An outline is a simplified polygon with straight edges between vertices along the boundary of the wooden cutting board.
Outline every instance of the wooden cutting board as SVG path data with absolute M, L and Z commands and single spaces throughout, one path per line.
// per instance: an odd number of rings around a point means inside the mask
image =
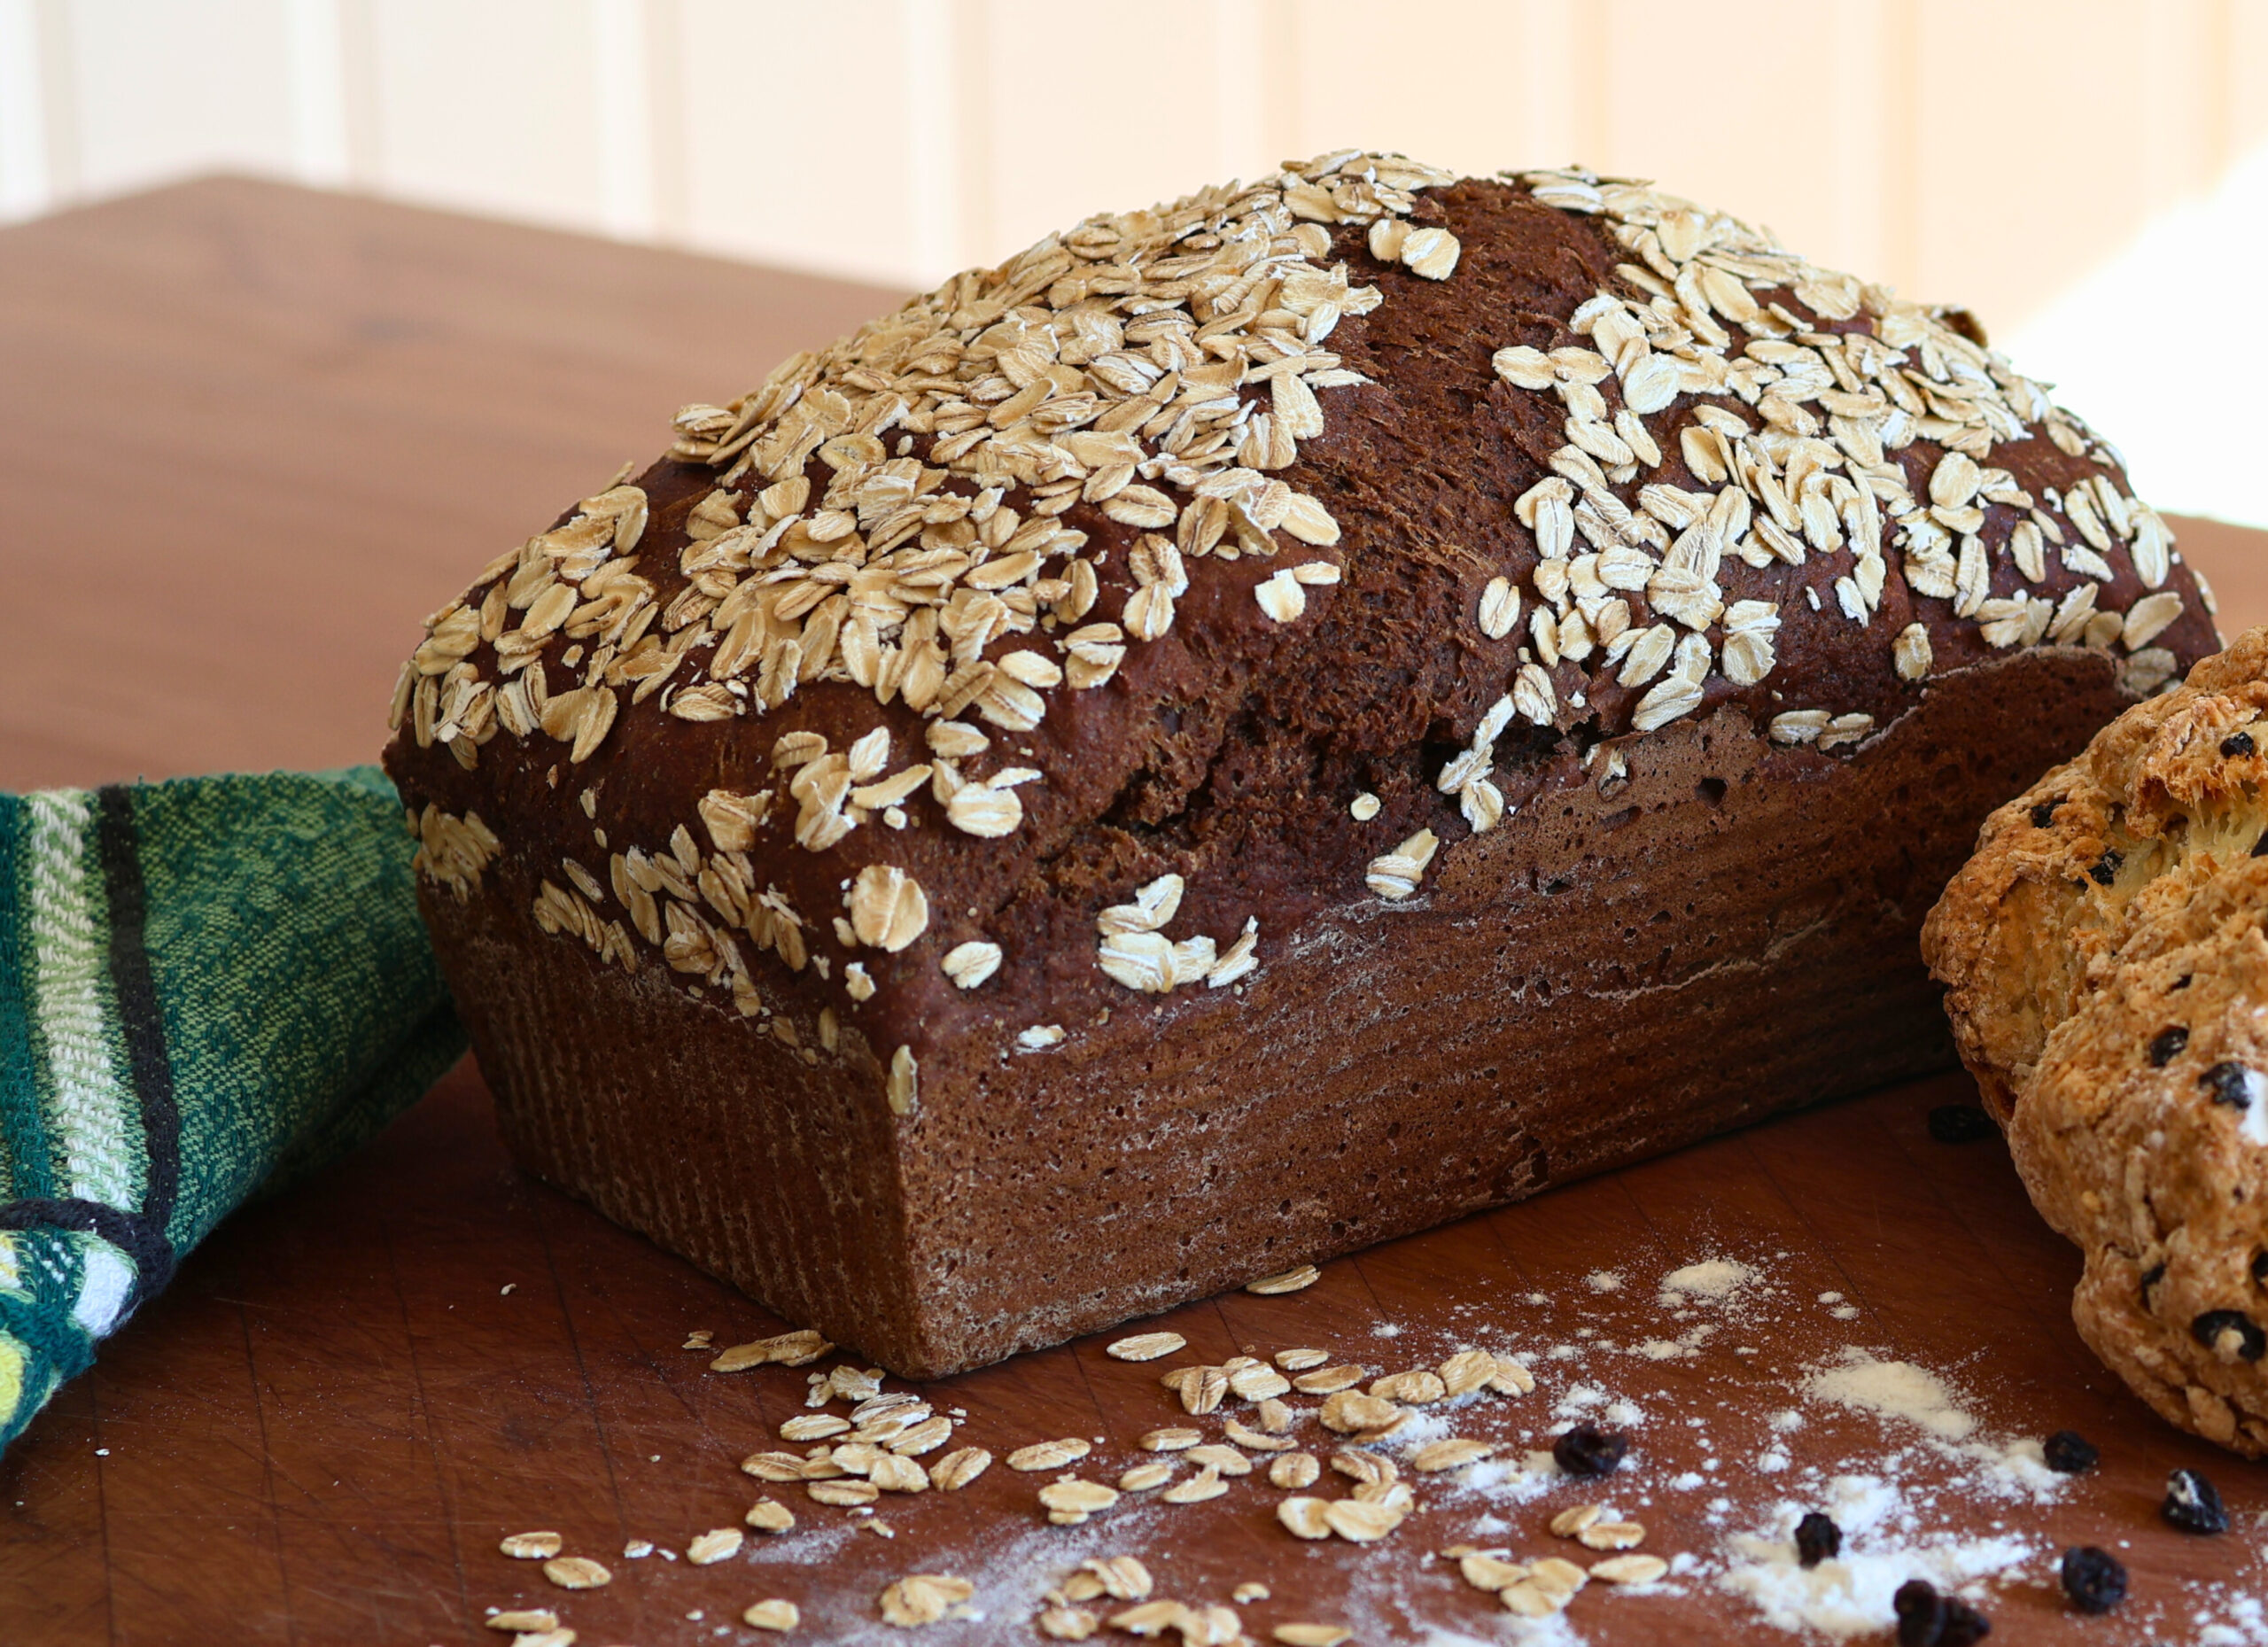
M 1438 1553 L 1459 1543 L 1598 1560 L 1547 1529 L 1556 1511 L 1596 1501 L 1646 1527 L 1644 1550 L 1695 1563 L 1651 1591 L 1587 1588 L 1565 1621 L 1594 1643 L 1772 1640 L 1723 1576 L 1728 1542 L 1853 1471 L 1889 1478 L 1922 1533 L 2115 1548 L 2133 1571 L 2133 1600 L 2109 1620 L 2078 1620 L 2037 1558 L 1987 1604 L 2005 1640 L 2187 1641 L 2267 1589 L 2264 1473 L 2169 1430 L 2093 1362 L 2067 1320 L 2077 1256 L 2032 1216 L 2000 1144 L 1932 1142 L 1928 1110 L 1969 1096 L 1955 1076 L 1798 1116 L 1332 1264 L 1303 1292 L 1209 1300 L 1157 1321 L 1189 1348 L 1153 1363 L 1112 1360 L 1099 1338 L 950 1381 L 926 1395 L 959 1421 L 951 1446 L 1087 1438 L 1081 1473 L 1107 1482 L 1143 1459 L 1141 1433 L 1189 1419 L 1158 1377 L 1166 1368 L 1312 1345 L 1379 1374 L 1435 1363 L 1468 1343 L 1527 1356 L 1536 1391 L 1482 1397 L 1426 1418 L 1430 1432 L 1495 1442 L 1510 1460 L 1414 1481 L 1416 1513 L 1376 1545 L 1294 1540 L 1275 1519 L 1284 1492 L 1251 1475 L 1209 1502 L 1172 1506 L 1134 1496 L 1080 1527 L 1050 1527 L 1036 1496 L 1055 1476 L 994 1466 L 969 1488 L 833 1509 L 737 1469 L 803 1407 L 806 1371 L 710 1371 L 689 1332 L 726 1346 L 781 1329 L 750 1302 L 514 1169 L 497 1144 L 485 1090 L 467 1065 L 371 1148 L 229 1223 L 0 1463 L 0 1642 L 493 1643 L 486 1609 L 554 1605 L 585 1645 L 760 1640 L 737 1617 L 765 1596 L 799 1603 L 804 1639 L 899 1638 L 877 1612 L 883 1586 L 917 1571 L 968 1577 L 983 1618 L 914 1633 L 935 1642 L 1032 1640 L 1039 1594 L 1089 1556 L 1138 1555 L 1163 1597 L 1233 1607 L 1254 1639 L 1294 1620 L 1354 1625 L 1358 1642 L 1514 1639 L 1518 1624 Z M 678 400 L 735 388 L 790 349 L 831 336 L 890 301 L 872 290 L 264 185 L 213 181 L 0 232 L 0 554 L 14 618 L 0 656 L 0 788 L 366 758 L 417 616 L 473 566 L 628 457 L 646 454 Z M 1970 1434 L 1951 1439 L 1832 1401 L 1815 1381 L 1860 1354 L 1938 1379 Z M 1979 1497 L 1983 1450 L 2069 1426 L 2101 1444 L 2102 1464 L 2044 1501 Z M 2268 568 L 2257 534 L 2180 522 L 2181 542 L 2223 590 L 2225 630 L 2268 617 Z M 1612 1415 L 1631 1461 L 1597 1487 L 1520 1476 L 1518 1461 L 1572 1417 Z M 768 1495 L 794 1508 L 798 1527 L 711 1566 L 621 1552 L 641 1540 L 678 1553 Z M 606 1589 L 571 1595 L 496 1550 L 501 1536 L 536 1527 L 614 1570 Z M 2166 1472 L 2208 1471 L 2236 1512 L 2230 1536 L 2188 1539 L 2156 1517 Z M 1737 1261 L 1750 1278 L 1724 1300 L 1662 1298 L 1662 1278 L 1700 1260 Z M 1310 1416 L 1291 1433 L 1303 1449 L 1332 1450 Z

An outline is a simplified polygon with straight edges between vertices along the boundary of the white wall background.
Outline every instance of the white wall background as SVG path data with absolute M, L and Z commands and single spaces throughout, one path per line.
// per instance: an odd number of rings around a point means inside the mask
M 2268 498 L 2252 498 L 2249 383 L 2268 379 L 2261 329 L 2218 327 L 2209 346 L 2143 351 L 2120 340 L 2138 307 L 2186 318 L 2215 303 L 2221 268 L 2246 281 L 2268 224 L 2268 0 L 0 0 L 0 218 L 19 217 L 212 169 L 240 170 L 910 286 L 1004 254 L 1097 207 L 1137 205 L 1343 144 L 1395 148 L 1472 170 L 1576 158 L 1760 218 L 1813 258 L 1977 309 L 2027 368 L 2066 383 L 2069 400 L 2125 444 L 2143 489 L 2163 506 L 2268 524 Z

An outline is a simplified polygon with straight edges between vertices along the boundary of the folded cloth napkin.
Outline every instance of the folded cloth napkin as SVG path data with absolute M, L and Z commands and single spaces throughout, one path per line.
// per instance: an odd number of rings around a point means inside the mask
M 226 776 L 0 797 L 0 1447 L 15 1437 L 60 1383 L 89 1364 L 96 1343 L 168 1280 L 176 1261 L 247 1196 L 320 1164 L 370 1137 L 447 1069 L 465 1045 L 415 906 L 413 851 L 392 786 L 375 766 L 335 773 Z

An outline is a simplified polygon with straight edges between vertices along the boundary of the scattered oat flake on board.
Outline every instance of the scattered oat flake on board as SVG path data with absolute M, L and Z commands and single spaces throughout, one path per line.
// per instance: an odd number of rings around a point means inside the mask
M 563 1535 L 554 1531 L 536 1531 L 507 1535 L 498 1546 L 503 1554 L 517 1559 L 548 1559 L 559 1554 L 563 1546 Z
M 1038 1472 L 1056 1469 L 1086 1457 L 1091 1450 L 1091 1443 L 1081 1438 L 1063 1438 L 1030 1444 L 1007 1455 L 1006 1461 L 1010 1469 L 1023 1472 Z
M 1394 1531 L 1405 1518 L 1406 1511 L 1391 1504 L 1351 1498 L 1329 1502 L 1324 1505 L 1324 1519 L 1330 1530 L 1348 1542 L 1367 1542 L 1382 1539 Z
M 1195 1503 L 1221 1496 L 1228 1490 L 1218 1464 L 1208 1464 L 1194 1476 L 1166 1490 L 1161 1496 L 1163 1501 L 1177 1504 Z
M 1084 1608 L 1067 1606 L 1050 1606 L 1040 1612 L 1035 1621 L 1041 1633 L 1052 1640 L 1084 1641 L 1092 1636 L 1100 1625 L 1100 1620 L 1092 1612 Z
M 849 1421 L 838 1414 L 826 1413 L 812 1413 L 796 1416 L 782 1422 L 778 1432 L 782 1440 L 793 1441 L 811 1441 L 844 1433 L 853 1428 Z
M 993 1463 L 993 1454 L 983 1448 L 970 1447 L 958 1449 L 944 1456 L 929 1467 L 932 1486 L 942 1491 L 957 1491 L 979 1477 Z
M 800 1624 L 800 1611 L 795 1603 L 781 1598 L 773 1598 L 757 1602 L 746 1609 L 742 1615 L 743 1623 L 753 1628 L 780 1633 L 794 1630 Z
M 1110 1507 L 1116 1503 L 1120 1496 L 1115 1488 L 1073 1475 L 1068 1475 L 1040 1488 L 1037 1496 L 1041 1504 L 1051 1511 L 1084 1517 Z
M 1433 1473 L 1455 1469 L 1493 1456 L 1497 1449 L 1495 1443 L 1462 1438 L 1447 1438 L 1420 1446 L 1410 1457 L 1410 1467 L 1421 1472 Z
M 1103 1558 L 1090 1558 L 1082 1563 L 1083 1573 L 1092 1576 L 1100 1584 L 1102 1592 L 1117 1600 L 1138 1601 L 1147 1598 L 1154 1587 L 1153 1576 L 1138 1558 L 1130 1555 Z
M 1286 1271 L 1257 1279 L 1247 1284 L 1244 1290 L 1250 1294 L 1263 1295 L 1275 1295 L 1301 1290 L 1315 1284 L 1319 1278 L 1319 1270 L 1312 1264 L 1306 1264 Z
M 1474 1588 L 1495 1593 L 1528 1578 L 1529 1568 L 1480 1551 L 1459 1556 L 1459 1571 L 1465 1581 Z
M 1575 1535 L 1577 1542 L 1594 1550 L 1620 1550 L 1633 1549 L 1643 1542 L 1646 1531 L 1641 1524 L 1627 1521 L 1600 1522 L 1581 1530 Z
M 744 1541 L 744 1535 L 739 1529 L 727 1527 L 710 1530 L 696 1536 L 688 1543 L 685 1554 L 688 1562 L 695 1565 L 706 1565 L 725 1560 L 738 1553 Z
M 1114 1341 L 1106 1347 L 1106 1354 L 1115 1359 L 1137 1362 L 1153 1360 L 1184 1348 L 1187 1341 L 1180 1333 L 1161 1331 L 1133 1335 Z
M 545 1561 L 542 1570 L 547 1579 L 560 1588 L 573 1590 L 593 1589 L 602 1587 L 610 1582 L 612 1575 L 610 1570 L 597 1561 L 579 1557 L 556 1557 Z
M 1569 1507 L 1556 1513 L 1549 1523 L 1550 1530 L 1556 1536 L 1573 1538 L 1604 1518 L 1604 1507 L 1596 1503 L 1586 1503 Z
M 1392 1402 L 1348 1389 L 1328 1395 L 1319 1410 L 1319 1418 L 1326 1428 L 1345 1434 L 1385 1428 L 1394 1424 L 1402 1410 Z
M 1665 1576 L 1670 1571 L 1668 1562 L 1657 1556 L 1639 1554 L 1615 1556 L 1594 1564 L 1589 1570 L 1589 1576 L 1612 1584 L 1642 1584 L 1652 1582 Z
M 726 1348 L 711 1363 L 711 1371 L 730 1373 L 768 1363 L 796 1367 L 810 1364 L 833 1350 L 835 1347 L 813 1330 L 799 1330 Z
M 1321 1467 L 1318 1460 L 1310 1453 L 1296 1451 L 1279 1456 L 1270 1462 L 1267 1473 L 1270 1484 L 1279 1488 L 1296 1489 L 1310 1486 L 1319 1478 Z
M 517 1609 L 491 1614 L 485 1621 L 486 1628 L 506 1632 L 535 1633 L 552 1630 L 559 1627 L 558 1615 L 548 1610 Z
M 1309 1622 L 1288 1622 L 1275 1627 L 1272 1632 L 1273 1639 L 1290 1647 L 1338 1647 L 1352 1639 L 1352 1632 L 1341 1627 Z
M 796 1525 L 796 1519 L 790 1508 L 767 1497 L 759 1501 L 749 1510 L 744 1518 L 746 1524 L 760 1532 L 774 1534 L 789 1530 Z
M 952 1575 L 917 1573 L 895 1581 L 882 1591 L 879 1604 L 885 1621 L 902 1628 L 913 1628 L 941 1621 L 974 1595 L 974 1586 L 968 1581 Z

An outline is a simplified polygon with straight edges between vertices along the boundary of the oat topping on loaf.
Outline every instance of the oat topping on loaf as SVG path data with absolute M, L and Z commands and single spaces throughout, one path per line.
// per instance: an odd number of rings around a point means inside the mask
M 2023 647 L 2083 646 L 2117 655 L 2129 691 L 2157 690 L 2210 625 L 2161 519 L 2123 489 L 2117 454 L 1986 346 L 1974 321 L 1810 265 L 1743 222 L 1636 183 L 1568 169 L 1468 179 L 1395 156 L 1347 151 L 1148 211 L 1094 217 L 992 270 L 970 270 L 725 404 L 685 407 L 668 456 L 497 560 L 430 623 L 393 703 L 427 873 L 469 897 L 497 837 L 571 782 L 589 830 L 533 869 L 533 921 L 632 970 L 653 959 L 802 1046 L 823 1007 L 825 1045 L 885 987 L 913 1005 L 1075 988 L 1051 957 L 1074 921 L 1099 921 L 1086 990 L 1103 1004 L 1239 984 L 1321 906 L 1422 898 L 1436 854 L 1495 829 L 1554 783 L 1626 781 L 1629 742 L 1732 703 L 1783 747 L 1847 755 L 1913 705 L 1933 680 Z M 1192 890 L 1178 918 L 1112 927 L 1128 896 L 1168 880 Z M 912 1105 L 918 1057 L 902 1022 L 880 1048 L 894 1108 Z M 1440 501 L 1458 486 L 1495 501 L 1480 527 Z M 1328 799 L 1290 826 L 1279 803 L 1314 789 Z M 1414 437 L 1388 470 L 1381 430 Z

